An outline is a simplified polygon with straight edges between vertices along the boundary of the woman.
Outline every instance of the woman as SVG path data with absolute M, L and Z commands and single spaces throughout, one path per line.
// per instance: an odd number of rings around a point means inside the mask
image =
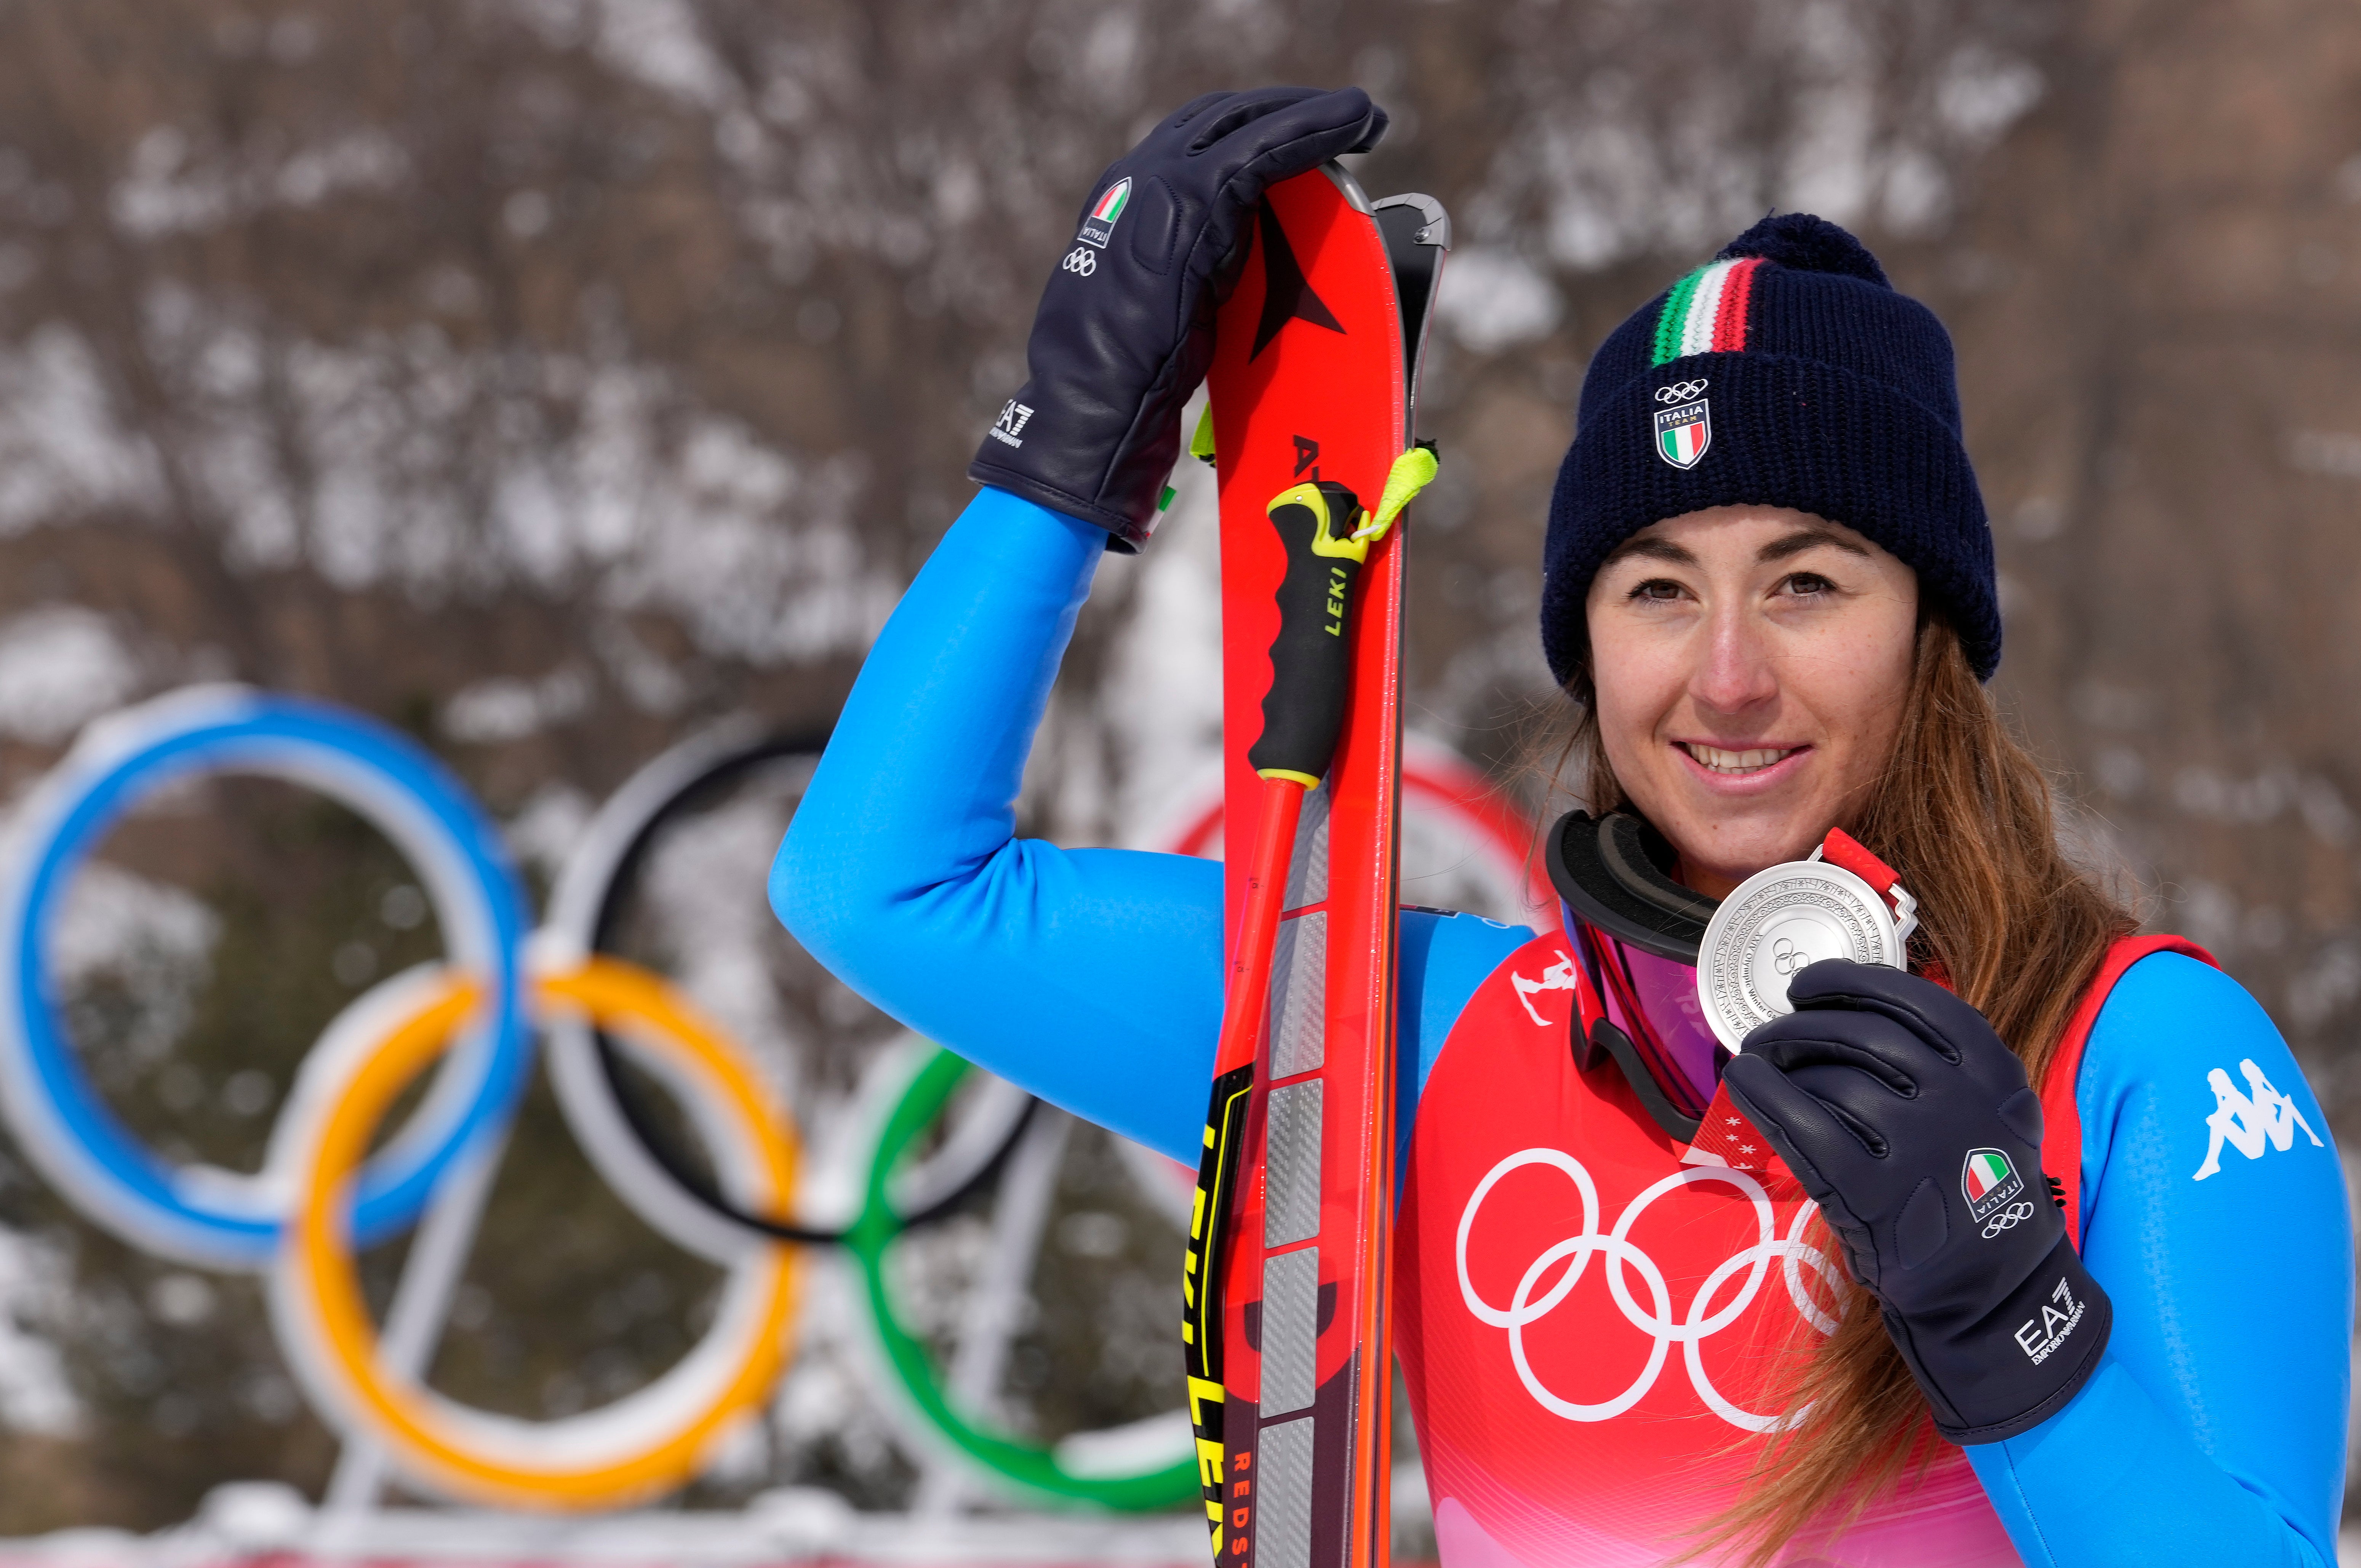
M 1544 545 L 1543 632 L 1598 812 L 1552 830 L 1565 929 L 1541 932 L 1420 910 L 1401 917 L 1400 1341 L 1446 1563 L 1455 1567 L 1669 1562 L 1981 1564 L 2331 1563 L 2342 1488 L 2352 1263 L 2342 1174 L 2317 1103 L 2267 1016 L 2194 948 L 2128 937 L 2134 922 L 2059 855 L 2044 783 L 1982 691 L 2001 650 L 1989 530 L 1960 434 L 1949 337 L 1835 225 L 1794 214 L 1764 222 L 1627 321 L 1593 359 Z M 1131 179 L 1130 204 L 1094 231 L 1094 267 L 1053 272 L 1029 346 L 1030 379 L 978 452 L 982 492 L 946 536 L 874 648 L 773 872 L 774 905 L 805 945 L 882 1008 L 1043 1096 L 1193 1165 L 1222 1002 L 1222 885 L 1210 862 L 1013 839 L 1013 798 L 1057 663 L 1101 554 L 1145 542 L 1210 345 L 1211 302 L 1261 190 L 1381 135 L 1385 117 L 1359 93 L 1288 89 L 1202 98 L 1164 121 L 1092 190 Z M 1697 1022 L 1692 971 L 1700 916 L 1752 872 L 1807 855 L 1839 827 L 1884 860 L 1920 903 L 1912 970 L 1817 963 L 1734 1061 Z M 1571 1256 L 1602 1250 L 1617 1262 L 1575 1280 Z

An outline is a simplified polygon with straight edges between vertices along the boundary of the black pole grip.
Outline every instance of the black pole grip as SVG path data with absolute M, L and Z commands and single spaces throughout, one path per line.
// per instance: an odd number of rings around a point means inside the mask
M 1309 788 L 1317 785 L 1330 765 L 1338 740 L 1349 674 L 1349 642 L 1346 623 L 1353 586 L 1372 542 L 1350 537 L 1362 520 L 1362 507 L 1349 487 L 1326 480 L 1295 486 L 1270 502 L 1266 510 L 1286 551 L 1286 572 L 1276 595 L 1280 627 L 1269 652 L 1274 674 L 1263 706 L 1263 730 L 1246 756 L 1260 776 L 1293 778 Z

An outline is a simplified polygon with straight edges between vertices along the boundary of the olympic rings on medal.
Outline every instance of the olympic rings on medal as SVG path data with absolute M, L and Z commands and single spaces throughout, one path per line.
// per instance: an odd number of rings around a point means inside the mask
M 348 1431 L 382 1441 L 410 1475 L 455 1498 L 501 1507 L 616 1507 L 644 1499 L 691 1479 L 717 1441 L 757 1410 L 785 1363 L 797 1295 L 792 1250 L 771 1243 L 741 1245 L 705 1341 L 657 1381 L 601 1409 L 551 1422 L 525 1422 L 467 1409 L 384 1366 L 358 1283 L 347 1216 L 352 1173 L 388 1107 L 441 1053 L 478 999 L 476 986 L 447 969 L 428 968 L 396 976 L 358 999 L 333 1024 L 306 1064 L 280 1124 L 280 1164 L 302 1196 L 270 1281 L 273 1315 L 305 1390 Z M 715 1164 L 738 1201 L 782 1213 L 795 1180 L 796 1150 L 788 1122 L 749 1062 L 654 975 L 612 959 L 598 959 L 569 971 L 537 975 L 533 990 L 544 1009 L 576 1009 L 617 1030 L 721 1132 Z
M 1982 1234 L 1984 1238 L 1990 1239 L 2032 1217 L 2037 1211 L 2031 1202 L 2019 1201 L 2011 1204 L 1995 1215 L 1983 1226 Z
M 1770 1431 L 1784 1418 L 1747 1412 L 1716 1389 L 1703 1365 L 1700 1343 L 1733 1323 L 1754 1299 L 1772 1259 L 1778 1259 L 1788 1297 L 1807 1323 L 1821 1334 L 1833 1333 L 1838 1321 L 1813 1301 L 1798 1266 L 1809 1266 L 1833 1292 L 1841 1289 L 1842 1280 L 1826 1254 L 1797 1239 L 1817 1207 L 1807 1201 L 1798 1210 L 1784 1238 L 1775 1235 L 1774 1211 L 1765 1189 L 1751 1174 L 1733 1168 L 1693 1167 L 1660 1179 L 1631 1201 L 1607 1234 L 1599 1234 L 1600 1206 L 1595 1183 L 1581 1161 L 1555 1148 L 1533 1147 L 1497 1162 L 1472 1192 L 1457 1229 L 1456 1265 L 1463 1302 L 1478 1321 L 1508 1330 L 1510 1358 L 1525 1388 L 1544 1409 L 1572 1421 L 1607 1420 L 1630 1409 L 1653 1387 L 1674 1343 L 1680 1343 L 1686 1370 L 1697 1395 L 1728 1423 L 1754 1433 Z M 1606 1256 L 1608 1288 L 1623 1318 L 1653 1340 L 1648 1361 L 1629 1387 L 1606 1401 L 1586 1404 L 1565 1399 L 1546 1387 L 1530 1365 L 1522 1339 L 1525 1328 L 1551 1313 L 1574 1290 L 1594 1255 Z M 1535 1164 L 1557 1170 L 1573 1182 L 1582 1201 L 1582 1230 L 1547 1248 L 1524 1271 L 1507 1308 L 1494 1307 L 1481 1297 L 1468 1273 L 1469 1237 L 1484 1201 L 1503 1177 Z M 1682 1321 L 1675 1321 L 1667 1282 L 1652 1256 L 1629 1240 L 1630 1230 L 1650 1205 L 1676 1188 L 1715 1180 L 1736 1188 L 1753 1205 L 1757 1240 L 1719 1265 L 1699 1286 Z M 1707 1312 L 1718 1291 L 1741 1267 L 1747 1277 L 1732 1299 L 1718 1311 Z M 1645 1311 L 1633 1299 L 1624 1274 L 1627 1267 L 1640 1273 L 1653 1308 Z M 1544 1293 L 1535 1295 L 1553 1266 L 1565 1265 Z
M 532 1046 L 522 1024 L 516 966 L 525 927 L 525 900 L 496 828 L 448 772 L 413 742 L 372 720 L 323 705 L 230 685 L 183 689 L 93 723 L 18 813 L 0 870 L 0 1111 L 40 1170 L 84 1213 L 135 1245 L 197 1266 L 236 1269 L 262 1266 L 273 1253 L 291 1189 L 270 1168 L 251 1177 L 208 1167 L 173 1168 L 136 1139 L 95 1092 L 59 1018 L 48 975 L 53 928 L 74 871 L 114 821 L 163 786 L 208 772 L 259 773 L 316 789 L 355 810 L 394 842 L 419 872 L 456 964 L 490 984 L 489 1020 L 454 1050 L 418 1113 L 363 1171 L 355 1229 L 365 1245 L 412 1225 L 441 1179 L 478 1137 L 506 1122 L 525 1082 Z

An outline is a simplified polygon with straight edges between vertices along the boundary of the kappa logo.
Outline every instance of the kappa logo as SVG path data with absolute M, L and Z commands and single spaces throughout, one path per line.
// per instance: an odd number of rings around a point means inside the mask
M 1547 967 L 1539 981 L 1530 980 L 1521 974 L 1511 970 L 1510 980 L 1521 1003 L 1536 1025 L 1544 1028 L 1557 1026 L 1555 1022 L 1543 1016 L 1533 1005 L 1532 998 L 1545 992 L 1574 992 L 1578 990 L 1575 962 L 1563 949 L 1558 949 L 1559 962 Z
M 2038 1365 L 2061 1345 L 2081 1321 L 2086 1307 L 2072 1297 L 2069 1281 L 2063 1277 L 2042 1308 L 2038 1318 L 2026 1320 L 2013 1336 L 2032 1363 Z
M 1032 408 L 1010 399 L 988 433 L 991 437 L 1013 447 L 1022 447 L 1021 432 L 1035 411 Z
M 2244 1094 L 2234 1087 L 2227 1072 L 2218 1067 L 2208 1073 L 2208 1082 L 2216 1099 L 2216 1109 L 2205 1119 L 2211 1134 L 2207 1157 L 2192 1178 L 2201 1181 L 2217 1173 L 2225 1142 L 2251 1161 L 2263 1157 L 2267 1143 L 2283 1153 L 2291 1149 L 2294 1132 L 2300 1127 L 2314 1146 L 2325 1146 L 2305 1120 L 2291 1098 L 2277 1091 L 2252 1059 L 2242 1059 L 2239 1066 L 2249 1090 Z
M 1659 455 L 1671 466 L 1683 470 L 1693 468 L 1709 448 L 1711 438 L 1708 400 L 1700 395 L 1708 384 L 1705 378 L 1673 383 L 1656 389 L 1656 400 L 1678 405 L 1661 410 L 1653 415 L 1654 442 Z
M 1103 248 L 1109 245 L 1114 228 L 1127 203 L 1132 188 L 1131 179 L 1126 176 L 1104 192 L 1084 219 L 1077 238 L 1092 246 Z

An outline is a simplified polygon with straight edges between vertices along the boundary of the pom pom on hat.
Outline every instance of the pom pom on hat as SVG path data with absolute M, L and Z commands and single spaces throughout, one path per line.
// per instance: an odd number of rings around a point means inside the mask
M 1892 287 L 1883 269 L 1872 254 L 1851 234 L 1826 219 L 1803 212 L 1767 215 L 1718 252 L 1717 259 L 1755 257 L 1795 270 L 1851 276 L 1883 287 Z

